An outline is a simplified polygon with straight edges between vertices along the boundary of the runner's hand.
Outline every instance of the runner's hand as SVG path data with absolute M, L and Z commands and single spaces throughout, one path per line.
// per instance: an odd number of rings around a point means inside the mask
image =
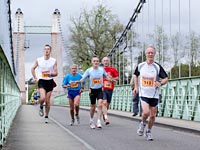
M 34 83 L 37 83 L 39 81 L 37 80 L 39 79 L 35 78 L 33 79 Z
M 157 81 L 156 80 L 154 84 L 155 86 L 156 87 L 161 87 L 161 82 Z
M 71 87 L 69 84 L 68 85 L 64 85 L 63 88 L 67 88 Z
M 133 91 L 132 91 L 134 95 L 138 93 L 139 92 L 138 88 L 134 88 Z
M 80 92 L 81 94 L 84 90 L 82 87 L 80 90 Z

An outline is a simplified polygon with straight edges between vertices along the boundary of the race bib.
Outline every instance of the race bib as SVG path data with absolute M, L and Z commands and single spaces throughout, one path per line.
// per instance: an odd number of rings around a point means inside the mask
M 43 71 L 42 74 L 42 78 L 48 78 L 48 76 L 50 72 L 51 71 Z
M 104 81 L 104 87 L 107 88 L 112 88 L 112 83 L 109 81 Z
M 94 85 L 101 84 L 101 79 L 99 78 L 93 78 L 92 81 L 93 86 Z
M 142 79 L 142 86 L 147 87 L 153 87 L 154 85 L 154 77 L 147 77 L 143 76 Z
M 71 88 L 77 88 L 78 87 L 78 83 L 76 82 L 71 82 L 70 84 Z

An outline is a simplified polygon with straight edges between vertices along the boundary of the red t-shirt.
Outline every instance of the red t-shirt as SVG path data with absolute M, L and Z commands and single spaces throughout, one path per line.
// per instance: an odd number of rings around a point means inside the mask
M 104 86 L 103 84 L 103 89 L 106 90 L 113 90 L 114 88 L 114 82 L 112 82 L 105 79 L 107 78 L 103 78 Z M 104 68 L 105 70 L 108 74 L 109 75 L 114 78 L 117 77 L 118 77 L 118 73 L 116 69 L 112 67 L 106 67 Z

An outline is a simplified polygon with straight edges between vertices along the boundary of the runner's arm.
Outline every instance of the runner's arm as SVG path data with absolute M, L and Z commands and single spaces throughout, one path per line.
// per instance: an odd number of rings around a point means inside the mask
M 31 67 L 31 71 L 33 78 L 34 82 L 38 81 L 37 80 L 37 79 L 36 75 L 35 70 L 38 66 L 38 61 L 36 60 L 32 68 Z
M 58 75 L 57 62 L 56 60 L 55 63 L 53 67 L 53 72 L 51 73 L 50 74 L 51 77 L 54 77 Z

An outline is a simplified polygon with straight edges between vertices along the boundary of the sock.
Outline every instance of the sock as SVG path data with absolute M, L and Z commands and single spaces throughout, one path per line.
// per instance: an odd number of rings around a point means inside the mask
M 150 130 L 149 128 L 145 131 L 150 132 L 151 132 L 151 128 Z
M 104 118 L 107 119 L 108 119 L 107 115 L 104 115 Z
M 48 116 L 45 116 L 45 118 L 48 118 Z
M 141 124 L 146 125 L 144 121 L 141 121 Z

